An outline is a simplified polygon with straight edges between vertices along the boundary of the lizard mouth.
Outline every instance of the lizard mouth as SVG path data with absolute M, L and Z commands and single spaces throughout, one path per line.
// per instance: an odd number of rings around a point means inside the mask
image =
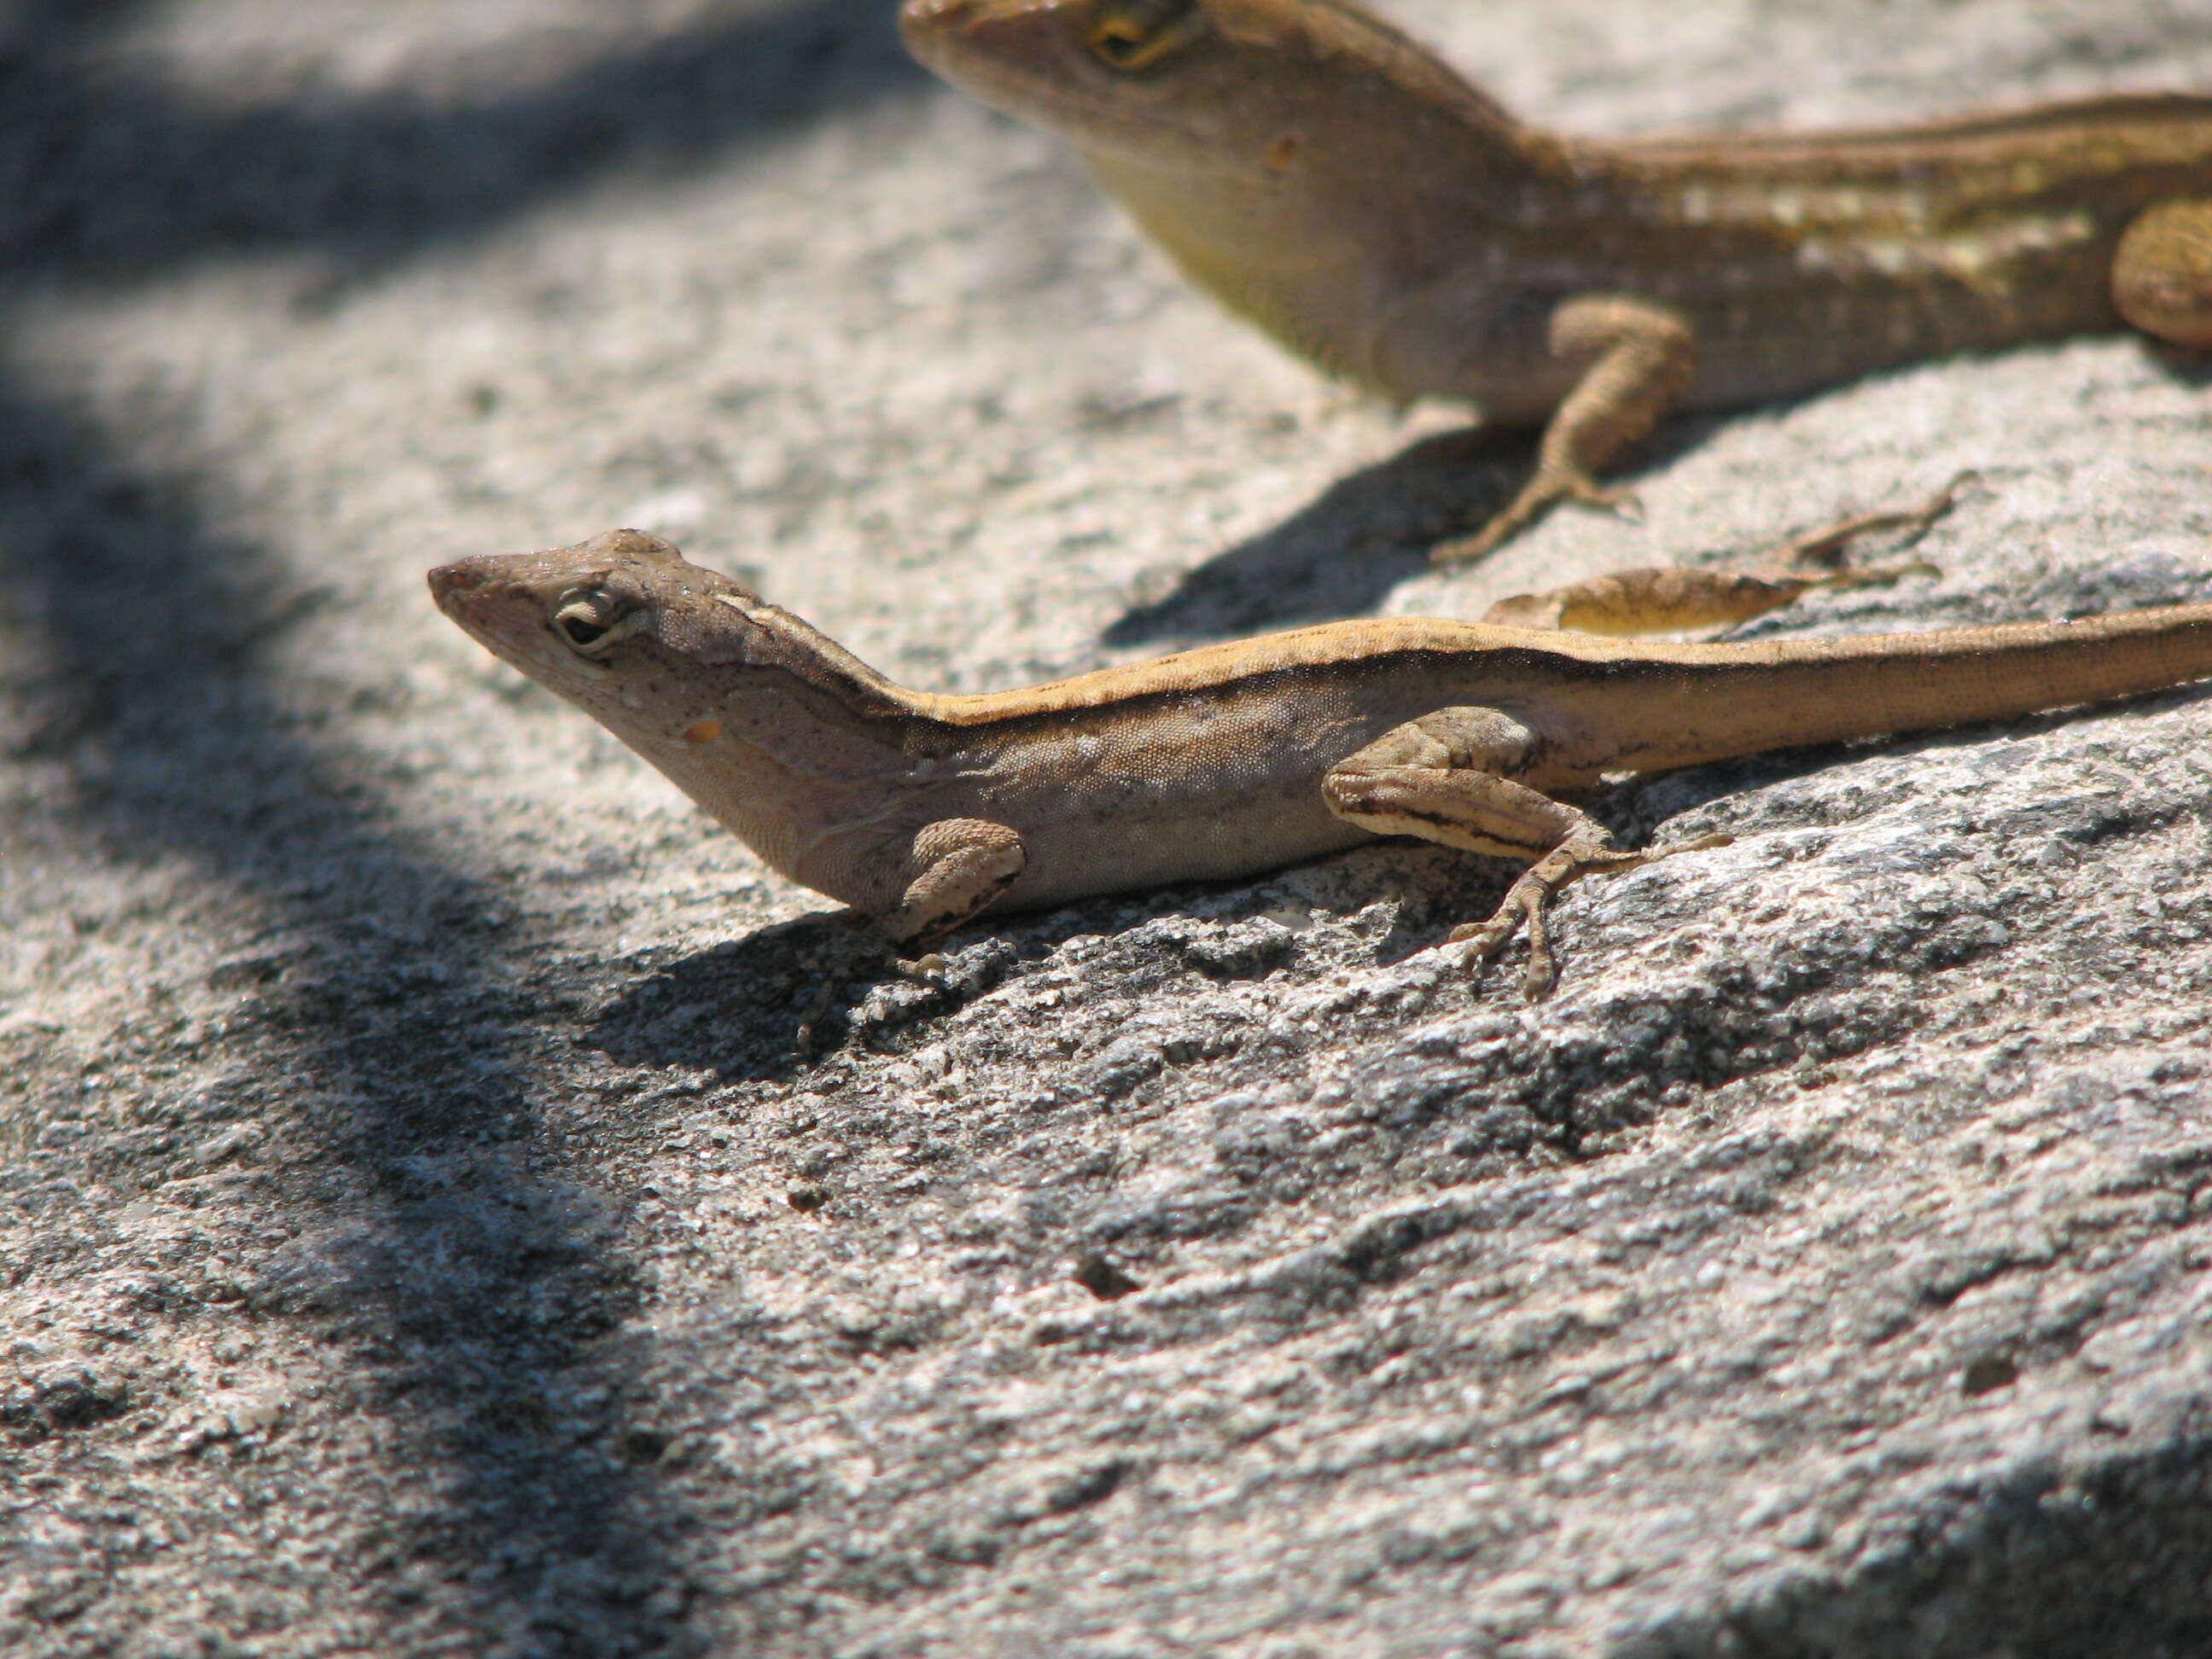
M 436 568 L 428 573 L 428 584 L 434 604 L 446 617 L 496 653 L 512 659 L 515 653 L 513 641 L 535 622 L 543 607 L 528 585 L 498 569 L 496 559 L 470 559 Z
M 487 618 L 485 613 L 497 603 L 511 584 L 499 582 L 481 560 L 466 560 L 434 568 L 428 573 L 427 581 L 434 604 L 447 617 L 476 633 Z
M 1182 46 L 1213 29 L 1193 0 L 1176 20 L 1170 0 L 1164 40 L 1172 50 L 1158 63 L 1145 54 L 1154 41 L 1137 40 L 1133 56 L 1101 56 L 1123 38 L 1103 24 L 1094 0 L 903 0 L 898 19 L 908 52 L 934 73 L 986 106 L 1061 134 L 1093 161 L 1115 155 L 1139 166 L 1165 163 L 1178 170 L 1214 171 L 1223 165 L 1224 150 L 1212 94 L 1192 86 Z
M 469 562 L 464 562 L 432 568 L 428 574 L 427 580 L 434 601 L 441 611 L 452 615 L 454 602 L 461 594 L 471 592 L 479 586 L 482 578 L 480 571 Z
M 1072 46 L 1063 6 L 1030 0 L 905 0 L 898 13 L 902 35 L 910 52 L 935 73 L 986 104 L 1050 125 L 1054 111 L 1070 101 L 1080 100 L 1091 66 Z

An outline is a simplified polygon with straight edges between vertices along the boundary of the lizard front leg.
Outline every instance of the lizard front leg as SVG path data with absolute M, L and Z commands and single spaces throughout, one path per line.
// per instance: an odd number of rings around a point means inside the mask
M 1510 715 L 1497 709 L 1463 707 L 1442 709 L 1392 730 L 1332 768 L 1322 780 L 1324 800 L 1335 816 L 1377 834 L 1413 836 L 1462 849 L 1531 860 L 1489 920 L 1455 928 L 1450 940 L 1468 945 L 1462 959 L 1471 963 L 1494 955 L 1525 925 L 1531 950 L 1524 984 L 1531 1000 L 1547 995 L 1556 978 L 1544 909 L 1562 888 L 1583 875 L 1626 870 L 1683 851 L 1727 844 L 1731 837 L 1717 836 L 1667 848 L 1627 851 L 1615 847 L 1604 827 L 1583 813 L 1504 775 L 1522 766 L 1537 748 L 1537 733 Z
M 931 823 L 916 833 L 899 861 L 900 898 L 885 911 L 861 900 L 855 907 L 863 915 L 872 914 L 896 943 L 926 941 L 948 931 L 988 907 L 1018 878 L 1024 865 L 1024 851 L 1018 834 L 1008 826 L 988 820 L 951 817 Z M 796 1030 L 796 1042 L 802 1055 L 812 1054 L 819 1028 L 840 994 L 842 977 L 835 974 L 826 976 Z M 894 951 L 894 970 L 927 983 L 942 962 L 932 957 L 911 963 L 897 959 Z
M 1461 563 L 1486 556 L 1565 499 L 1616 507 L 1630 498 L 1626 491 L 1599 485 L 1593 473 L 1626 446 L 1644 435 L 1688 388 L 1695 368 L 1695 345 L 1688 321 L 1668 307 L 1631 296 L 1591 295 L 1565 301 L 1550 317 L 1549 351 L 1578 376 L 1571 390 L 1553 414 L 1541 440 L 1537 471 L 1516 500 L 1474 535 L 1438 544 L 1431 556 L 1439 566 Z
M 948 818 L 929 823 L 916 835 L 906 858 L 907 883 L 896 906 L 881 921 L 894 939 L 902 943 L 940 935 L 984 910 L 1018 879 L 1025 865 L 1025 854 L 1019 834 L 1006 824 L 977 818 Z
M 2212 349 L 2212 201 L 2191 200 L 2168 202 L 2148 210 L 2130 224 L 2116 251 L 2111 283 L 2117 308 L 2131 325 L 2161 339 L 2191 349 Z

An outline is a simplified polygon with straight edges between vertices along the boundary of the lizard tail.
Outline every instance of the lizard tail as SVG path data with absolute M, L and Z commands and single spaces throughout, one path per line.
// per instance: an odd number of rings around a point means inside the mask
M 2212 677 L 2212 604 L 2086 617 L 2072 622 L 1773 643 L 1749 660 L 1742 646 L 1680 647 L 1655 683 L 1626 688 L 1638 701 L 1634 728 L 1652 734 L 1612 761 L 1620 769 L 1661 769 L 1797 745 L 1971 724 L 2117 699 Z

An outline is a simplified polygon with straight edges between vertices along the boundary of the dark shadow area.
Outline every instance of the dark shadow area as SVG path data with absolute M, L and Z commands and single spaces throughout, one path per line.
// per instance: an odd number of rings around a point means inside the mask
M 392 1441 L 374 1478 L 427 1485 L 434 1500 L 394 1516 L 359 1566 L 358 1591 L 392 1621 L 393 1648 L 410 1647 L 441 1606 L 513 1651 L 599 1656 L 695 1652 L 668 1539 L 688 1522 L 625 1413 L 625 1369 L 600 1343 L 644 1295 L 635 1267 L 586 1189 L 528 1173 L 538 1092 L 559 1076 L 565 1050 L 544 1031 L 564 988 L 522 982 L 500 899 L 390 817 L 380 781 L 283 695 L 269 665 L 270 647 L 325 600 L 258 547 L 210 532 L 189 480 L 145 474 L 118 460 L 87 416 L 0 378 L 0 572 L 34 656 L 0 679 L 0 727 L 16 758 L 56 764 L 66 781 L 43 808 L 57 828 L 123 872 L 181 862 L 265 918 L 227 974 L 256 990 L 216 1039 L 242 1098 L 276 1122 L 289 1147 L 272 1201 L 302 1224 L 346 1236 L 333 1254 L 270 1273 L 255 1307 L 344 1346 L 359 1382 L 352 1408 L 381 1417 Z M 210 254 L 325 255 L 338 278 L 496 232 L 519 215 L 616 172 L 703 168 L 778 131 L 918 84 L 881 0 L 786 6 L 567 67 L 518 93 L 444 104 L 401 90 L 207 107 L 105 46 L 145 9 L 142 0 L 31 0 L 0 25 L 0 295 L 167 278 Z M 556 1428 L 544 1397 L 560 1378 L 610 1378 L 590 1437 Z M 422 1583 L 451 1586 L 443 1602 L 423 1601 Z
M 105 38 L 133 16 L 149 9 L 149 0 L 17 0 L 11 16 L 0 19 L 0 70 L 12 69 L 19 62 L 44 63 L 83 40 Z
M 666 1517 L 647 1477 L 610 1469 L 591 1447 L 505 1431 L 508 1397 L 546 1377 L 597 1368 L 592 1343 L 638 1297 L 634 1267 L 605 1237 L 575 1232 L 562 1187 L 520 1177 L 501 1149 L 529 1141 L 542 997 L 522 997 L 498 961 L 497 899 L 384 821 L 375 790 L 277 706 L 260 670 L 264 650 L 304 609 L 259 552 L 200 532 L 183 489 L 111 466 L 69 415 L 15 397 L 0 399 L 0 542 L 15 599 L 46 625 L 50 672 L 8 689 L 23 714 L 18 752 L 69 763 L 76 798 L 55 805 L 73 831 L 120 868 L 180 859 L 257 904 L 269 918 L 231 975 L 264 988 L 224 1036 L 242 1100 L 315 1149 L 274 1200 L 285 1212 L 350 1235 L 338 1263 L 299 1285 L 276 1280 L 264 1311 L 290 1315 L 356 1358 L 361 1407 L 387 1413 L 406 1467 L 438 1471 L 446 1504 L 371 1538 L 394 1587 L 413 1572 L 467 1577 L 486 1632 L 531 1628 L 545 1576 L 579 1585 L 583 1604 L 550 1610 L 586 1639 L 538 1650 L 584 1654 L 677 1651 L 679 1630 L 647 1614 L 635 1585 L 665 1576 L 654 1551 Z M 465 1194 L 422 1177 L 425 1164 L 464 1171 Z M 321 1095 L 349 1101 L 344 1110 L 296 1103 Z M 550 1322 L 533 1311 L 548 1299 L 566 1311 Z
M 1103 641 L 1116 647 L 1238 635 L 1366 614 L 1398 584 L 1426 569 L 1431 545 L 1504 506 L 1533 456 L 1532 434 L 1516 429 L 1469 428 L 1422 439 L 1386 460 L 1346 476 L 1277 526 L 1211 557 L 1183 575 L 1170 594 L 1133 610 L 1106 629 Z
M 845 1041 L 850 1010 L 877 985 L 895 976 L 890 954 L 883 939 L 848 912 L 809 916 L 769 927 L 654 967 L 599 1012 L 589 1029 L 592 1044 L 623 1065 L 687 1067 L 709 1071 L 725 1081 L 787 1080 Z
M 1046 959 L 1070 937 L 1103 930 L 1097 910 L 1116 902 L 1109 899 L 1036 918 L 1024 916 L 974 923 L 933 948 L 942 966 L 906 972 L 881 934 L 850 911 L 779 924 L 659 964 L 602 1009 L 589 1029 L 589 1042 L 622 1065 L 707 1070 L 725 1082 L 791 1079 L 839 1048 L 884 1051 L 897 1047 L 902 1034 L 923 1029 L 994 989 L 1024 966 Z M 1154 908 L 1172 908 L 1171 893 Z
M 1991 1491 L 1933 1495 L 1921 1514 L 1893 1527 L 1841 1581 L 1810 1574 L 1720 1615 L 1699 1615 L 1632 1638 L 1617 1650 L 1642 1659 L 1700 1659 L 1722 1651 L 1753 1659 L 1835 1659 L 1841 1655 L 1892 1654 L 1918 1659 L 1987 1659 L 1997 1654 L 2037 1655 L 2037 1659 L 2198 1659 L 2212 1651 L 2212 1507 L 2204 1503 L 2208 1443 L 2200 1416 L 2134 1455 L 2116 1455 L 2060 1484 L 2058 1472 L 2046 1463 L 2008 1475 Z
M 1133 609 L 1105 629 L 1103 642 L 1123 647 L 1237 635 L 1369 614 L 1400 583 L 1426 570 L 1434 544 L 1478 527 L 1513 498 L 1534 463 L 1536 433 L 1521 428 L 1473 427 L 1418 440 L 1391 458 L 1340 478 L 1281 524 L 1211 557 L 1186 574 L 1166 597 Z M 1711 420 L 1686 417 L 1668 421 L 1607 479 L 1633 484 L 1639 471 L 1665 464 L 1704 440 L 1714 428 Z
M 76 5 L 52 0 L 18 23 L 0 58 L 0 275 L 119 283 L 168 276 L 208 254 L 322 253 L 340 282 L 428 250 L 475 240 L 562 195 L 621 172 L 670 174 L 715 166 L 738 148 L 926 83 L 898 44 L 889 0 L 815 0 L 653 40 L 632 51 L 576 64 L 527 88 L 475 101 L 396 88 L 352 98 L 328 93 L 245 106 L 201 106 L 180 89 L 84 51 L 142 8 L 139 0 Z
M 2164 373 L 2185 385 L 2199 390 L 2212 386 L 2212 351 L 2193 350 L 2143 335 L 2143 344 Z
M 1072 939 L 1106 939 L 1116 983 L 1150 992 L 1185 974 L 1217 981 L 1264 978 L 1297 962 L 1295 937 L 1279 927 L 1257 940 L 1237 936 L 1239 925 L 1280 908 L 1284 896 L 1261 878 L 1107 895 L 1047 912 L 987 919 L 963 927 L 936 947 L 944 966 L 921 975 L 902 971 L 880 936 L 849 911 L 781 924 L 657 964 L 600 1011 L 588 1027 L 588 1042 L 622 1065 L 708 1071 L 725 1082 L 792 1079 L 838 1048 L 890 1052 L 935 1036 L 934 1024 L 1036 965 L 1058 960 Z M 1412 841 L 1373 843 L 1390 854 L 1376 861 L 1371 897 L 1402 900 L 1389 927 L 1373 935 L 1373 961 L 1387 964 L 1439 944 L 1456 923 L 1490 914 L 1513 878 L 1510 864 Z M 1162 938 L 1149 924 L 1187 921 L 1190 936 Z M 1189 914 L 1196 902 L 1235 895 L 1232 903 L 1206 902 L 1202 918 Z

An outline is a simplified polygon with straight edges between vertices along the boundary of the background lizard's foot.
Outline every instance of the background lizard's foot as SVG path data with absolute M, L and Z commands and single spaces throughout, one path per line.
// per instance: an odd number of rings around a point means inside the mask
M 1850 543 L 1869 534 L 1901 532 L 1905 538 L 1899 550 L 1910 547 L 1954 508 L 1961 491 L 1982 476 L 1973 468 L 1956 473 L 1939 491 L 1918 507 L 1863 513 L 1842 519 L 1820 530 L 1794 538 L 1755 563 L 1755 568 L 1803 573 L 1807 566 L 1831 572 L 1816 585 L 1845 586 L 1886 581 L 1916 571 L 1934 573 L 1935 568 L 1920 562 L 1852 571 L 1837 568 Z
M 1486 556 L 1564 501 L 1571 501 L 1634 519 L 1641 515 L 1640 502 L 1633 491 L 1624 486 L 1603 486 L 1581 471 L 1546 469 L 1538 472 L 1514 501 L 1471 536 L 1441 542 L 1431 550 L 1431 563 L 1441 568 L 1458 566 Z

